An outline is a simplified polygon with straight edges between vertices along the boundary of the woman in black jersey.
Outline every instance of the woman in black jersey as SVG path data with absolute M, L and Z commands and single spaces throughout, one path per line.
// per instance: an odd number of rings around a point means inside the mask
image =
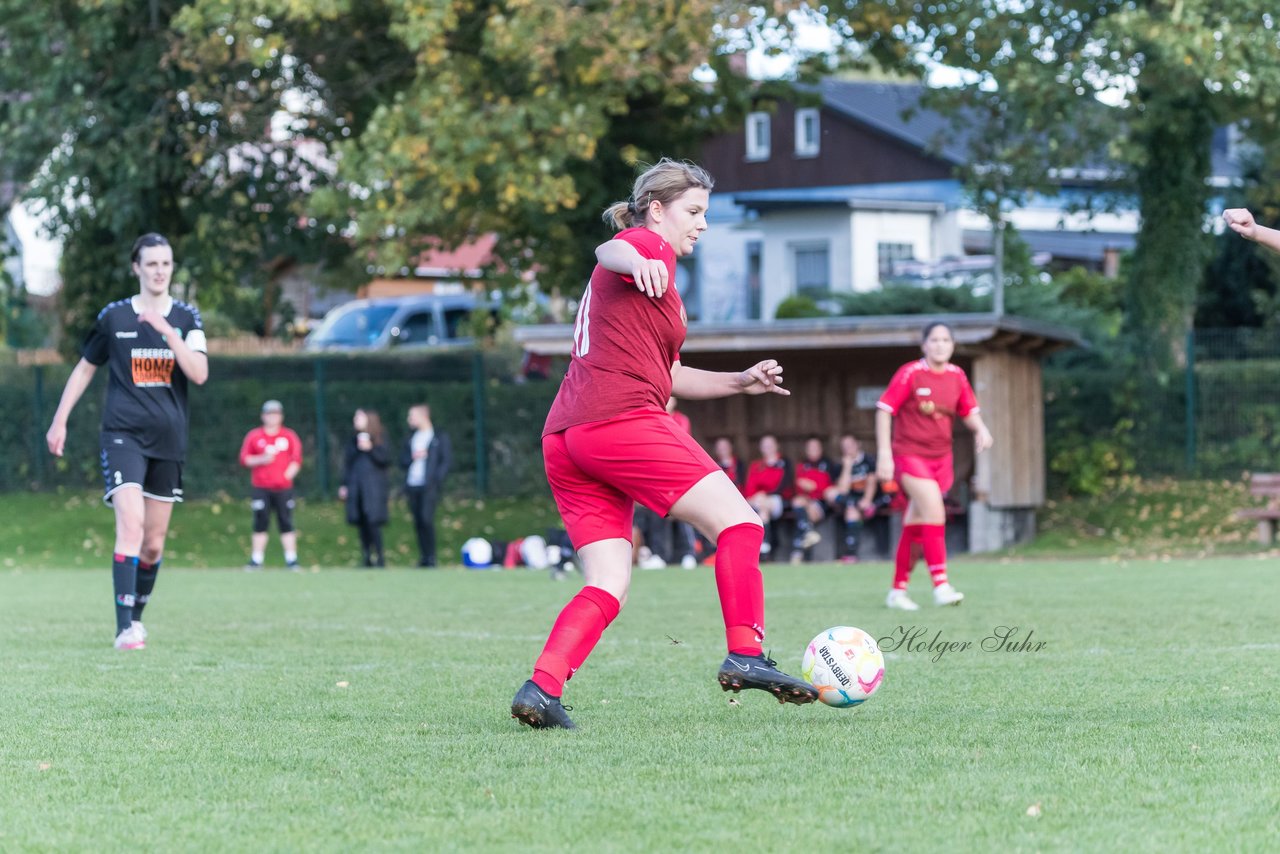
M 147 635 L 140 618 L 156 582 L 173 504 L 182 500 L 182 470 L 188 434 L 188 383 L 205 384 L 209 373 L 205 338 L 198 310 L 169 296 L 174 265 L 172 247 L 162 235 L 151 233 L 137 239 L 131 253 L 132 270 L 140 283 L 137 295 L 108 304 L 99 314 L 81 349 L 82 356 L 67 382 L 46 437 L 51 454 L 63 456 L 69 416 L 101 365 L 108 365 L 109 377 L 102 422 L 100 459 L 104 481 L 104 500 L 115 510 L 116 528 L 113 573 L 117 626 L 115 648 L 125 650 L 144 649 Z

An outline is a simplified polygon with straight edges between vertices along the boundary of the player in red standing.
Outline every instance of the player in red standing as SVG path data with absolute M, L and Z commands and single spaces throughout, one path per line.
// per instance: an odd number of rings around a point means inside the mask
M 909 499 L 896 556 L 893 586 L 885 603 L 891 608 L 919 610 L 906 592 L 917 546 L 922 553 L 934 583 L 934 600 L 937 605 L 958 605 L 965 597 L 948 582 L 943 496 L 953 485 L 952 436 L 953 418 L 958 415 L 973 433 L 976 452 L 980 453 L 992 446 L 992 437 L 980 415 L 976 399 L 964 371 L 950 362 L 955 346 L 951 328 L 937 321 L 925 327 L 922 346 L 923 358 L 900 367 L 877 404 L 876 423 L 877 451 L 877 476 L 881 482 L 896 479 Z
M 543 453 L 549 484 L 583 568 L 586 585 L 560 612 L 530 678 L 512 699 L 511 716 L 534 728 L 574 728 L 560 700 L 565 682 L 579 669 L 625 602 L 631 577 L 632 513 L 637 500 L 659 514 L 690 522 L 716 543 L 715 572 L 729 652 L 717 676 L 723 690 L 760 689 L 771 691 L 781 702 L 808 703 L 817 698 L 811 685 L 780 672 L 763 653 L 764 597 L 758 558 L 763 531 L 758 517 L 725 474 L 664 409 L 672 394 L 693 401 L 737 394 L 790 393 L 781 387 L 782 369 L 774 360 L 764 360 L 741 372 L 709 372 L 682 366 L 680 354 L 688 319 L 674 282 L 676 257 L 690 254 L 706 225 L 711 178 L 701 167 L 664 158 L 637 178 L 631 198 L 608 207 L 603 217 L 620 233 L 596 249 L 598 263 L 580 303 L 575 324 L 570 366 L 543 429 Z
M 268 539 L 271 514 L 276 515 L 286 566 L 291 569 L 298 569 L 297 538 L 293 518 L 295 506 L 294 480 L 302 465 L 302 446 L 298 434 L 284 425 L 283 405 L 277 400 L 267 400 L 261 410 L 262 426 L 251 430 L 244 438 L 239 456 L 240 464 L 251 469 L 251 499 L 252 519 L 251 554 L 246 570 L 257 570 L 263 566 Z

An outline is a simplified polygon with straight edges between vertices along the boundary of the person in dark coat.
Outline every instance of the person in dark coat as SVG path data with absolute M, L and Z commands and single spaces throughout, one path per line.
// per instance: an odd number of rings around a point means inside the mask
M 406 473 L 406 492 L 419 546 L 419 567 L 431 568 L 436 566 L 435 518 L 437 505 L 442 495 L 445 478 L 451 465 L 451 447 L 448 435 L 436 429 L 432 421 L 430 409 L 425 402 L 409 408 L 407 423 L 412 432 L 405 440 L 399 462 Z
M 388 507 L 389 487 L 387 470 L 390 460 L 385 441 L 385 433 L 379 415 L 372 410 L 359 409 L 355 413 L 353 419 L 355 433 L 345 447 L 342 485 L 339 489 L 339 499 L 346 501 L 346 514 L 348 523 L 356 526 L 359 532 L 364 567 L 385 567 L 385 557 L 381 527 L 388 522 Z

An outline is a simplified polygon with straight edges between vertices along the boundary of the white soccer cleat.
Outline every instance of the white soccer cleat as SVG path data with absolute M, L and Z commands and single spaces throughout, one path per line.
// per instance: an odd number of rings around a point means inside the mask
M 886 606 L 891 609 L 896 609 L 908 611 L 914 611 L 919 610 L 919 605 L 908 597 L 906 591 L 894 588 L 890 591 L 886 600 Z
M 148 639 L 149 634 L 146 628 L 142 622 L 136 620 L 131 622 L 131 628 L 136 631 L 144 642 Z
M 697 566 L 697 558 L 692 554 L 687 554 L 682 557 L 681 564 L 682 568 L 686 570 L 694 570 Z
M 115 649 L 120 650 L 139 650 L 145 648 L 145 639 L 139 632 L 137 628 L 139 624 L 135 623 L 118 634 L 114 642 Z
M 959 605 L 964 598 L 964 594 L 954 589 L 948 581 L 934 588 L 934 597 L 935 605 L 940 606 Z

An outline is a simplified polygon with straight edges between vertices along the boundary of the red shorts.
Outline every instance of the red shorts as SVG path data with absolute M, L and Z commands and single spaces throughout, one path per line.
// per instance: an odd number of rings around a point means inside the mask
M 548 481 L 571 542 L 576 549 L 600 540 L 615 538 L 631 540 L 634 506 L 637 501 L 664 517 L 674 503 L 699 481 L 721 468 L 663 409 L 639 409 L 606 420 L 577 425 L 543 437 L 544 462 Z
M 949 453 L 940 457 L 926 457 L 914 455 L 894 455 L 895 479 L 905 475 L 921 478 L 935 480 L 944 495 L 950 490 L 954 482 L 953 455 Z

